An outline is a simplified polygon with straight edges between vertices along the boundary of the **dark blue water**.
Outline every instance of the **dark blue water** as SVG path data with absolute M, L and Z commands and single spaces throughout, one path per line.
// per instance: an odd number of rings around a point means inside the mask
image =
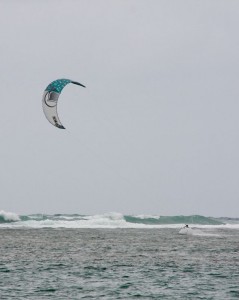
M 0 246 L 0 299 L 92 299 L 213 299 L 239 299 L 239 237 L 238 230 L 228 229 L 205 229 L 201 235 L 179 235 L 177 229 L 48 229 L 9 229 L 5 228 L 0 230 L 1 241 Z

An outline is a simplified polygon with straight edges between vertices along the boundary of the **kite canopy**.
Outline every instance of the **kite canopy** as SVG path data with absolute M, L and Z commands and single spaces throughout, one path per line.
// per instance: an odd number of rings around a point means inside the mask
M 53 125 L 61 129 L 65 129 L 60 120 L 57 113 L 57 105 L 58 99 L 64 87 L 70 83 L 85 87 L 85 86 L 78 82 L 67 79 L 59 79 L 50 83 L 46 88 L 44 92 L 42 100 L 43 110 L 46 117 L 49 122 Z

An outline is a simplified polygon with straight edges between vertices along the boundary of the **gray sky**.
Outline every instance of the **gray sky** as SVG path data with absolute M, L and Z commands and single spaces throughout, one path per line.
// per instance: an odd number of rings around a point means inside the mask
M 0 79 L 1 85 L 0 136 L 1 140 L 0 155 L 1 166 L 0 173 L 0 209 L 20 213 L 72 213 L 95 214 L 113 211 L 129 214 L 187 215 L 192 214 L 239 217 L 239 117 L 239 84 L 239 1 L 226 1 L 116 0 L 48 0 L 36 1 L 24 0 L 18 1 L 0 0 Z M 68 85 L 61 95 L 58 107 L 59 118 L 67 130 L 59 130 L 48 123 L 42 111 L 41 100 L 44 89 L 53 80 L 58 78 L 69 78 L 87 85 L 86 89 L 73 85 Z

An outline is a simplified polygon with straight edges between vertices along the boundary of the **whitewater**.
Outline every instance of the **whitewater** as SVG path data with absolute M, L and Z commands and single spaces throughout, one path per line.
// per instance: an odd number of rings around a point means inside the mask
M 143 228 L 147 229 L 160 228 L 180 228 L 186 224 L 199 228 L 211 229 L 222 228 L 230 228 L 239 229 L 239 218 L 229 218 L 223 217 L 219 218 L 207 217 L 198 215 L 184 216 L 168 216 L 146 215 L 123 215 L 119 213 L 112 212 L 99 215 L 64 214 L 53 214 L 55 215 L 41 214 L 20 215 L 10 212 L 6 212 L 2 210 L 0 213 L 0 228 L 113 228 Z

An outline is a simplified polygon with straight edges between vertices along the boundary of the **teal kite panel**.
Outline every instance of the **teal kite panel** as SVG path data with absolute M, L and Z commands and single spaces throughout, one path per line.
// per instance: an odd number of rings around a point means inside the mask
M 51 83 L 47 86 L 46 91 L 52 92 L 56 92 L 60 94 L 64 87 L 68 84 L 72 82 L 71 80 L 67 79 L 59 79 L 57 80 L 56 80 Z

